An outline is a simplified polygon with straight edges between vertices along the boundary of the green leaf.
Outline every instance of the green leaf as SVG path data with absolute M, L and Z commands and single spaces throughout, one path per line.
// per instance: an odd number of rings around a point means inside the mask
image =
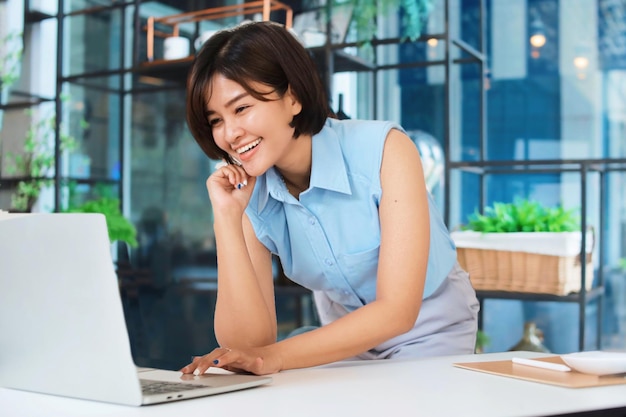
M 80 206 L 68 209 L 66 212 L 73 213 L 101 213 L 105 215 L 109 236 L 111 242 L 118 241 L 126 242 L 129 246 L 134 247 L 138 246 L 136 229 L 132 223 L 121 214 L 119 199 L 114 198 L 102 197 L 95 200 L 91 200 L 86 202 Z
M 6 158 L 6 169 L 8 174 L 34 178 L 20 184 L 12 197 L 12 207 L 17 210 L 24 211 L 29 211 L 38 198 L 41 188 L 50 182 L 43 182 L 38 178 L 53 176 L 55 168 L 55 152 L 54 137 L 56 125 L 56 117 L 55 112 L 41 113 L 39 119 L 33 109 L 27 109 L 23 112 L 33 121 L 25 136 L 21 154 L 7 153 Z M 61 152 L 70 152 L 78 149 L 78 142 L 74 137 L 65 133 L 61 128 L 59 140 Z M 64 94 L 60 99 L 67 100 L 68 96 Z M 81 123 L 81 127 L 88 126 L 87 122 Z
M 483 215 L 476 210 L 468 219 L 468 224 L 460 228 L 464 230 L 470 230 L 488 233 L 533 232 L 564 232 L 580 230 L 580 219 L 576 210 L 566 210 L 560 206 L 551 208 L 545 207 L 535 201 L 516 199 L 514 203 L 495 202 L 492 206 L 485 207 Z
M 386 15 L 403 11 L 402 30 L 402 36 L 406 39 L 414 41 L 420 36 L 423 30 L 423 26 L 434 6 L 434 0 L 348 0 L 346 1 L 335 1 L 335 5 L 349 4 L 350 3 L 354 4 L 353 20 L 358 40 L 362 45 L 371 47 L 371 41 L 375 37 L 377 28 L 377 21 L 379 14 Z

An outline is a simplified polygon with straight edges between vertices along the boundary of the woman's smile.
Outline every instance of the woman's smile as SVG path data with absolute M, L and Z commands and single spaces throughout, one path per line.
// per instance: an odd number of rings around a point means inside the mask
M 259 146 L 262 142 L 262 138 L 258 138 L 258 139 L 252 142 L 235 149 L 236 155 L 237 153 L 236 159 L 242 162 L 242 163 L 248 161 L 254 157 L 254 156 L 260 148 Z
M 236 151 L 238 154 L 242 154 L 247 152 L 254 148 L 261 142 L 261 138 L 259 138 L 251 143 L 243 146 L 237 149 L 236 150 Z

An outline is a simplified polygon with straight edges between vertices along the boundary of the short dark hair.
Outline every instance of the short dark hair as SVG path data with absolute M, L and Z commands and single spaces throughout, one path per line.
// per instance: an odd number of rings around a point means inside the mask
M 216 145 L 207 117 L 206 104 L 210 95 L 210 82 L 217 73 L 238 83 L 252 96 L 261 100 L 268 100 L 266 94 L 256 91 L 249 85 L 254 82 L 270 86 L 281 98 L 291 87 L 291 92 L 300 101 L 302 108 L 301 112 L 295 116 L 290 124 L 294 129 L 294 139 L 303 134 L 314 135 L 320 131 L 331 111 L 328 103 L 327 94 L 313 60 L 302 44 L 282 25 L 270 22 L 251 22 L 218 32 L 206 41 L 195 58 L 187 78 L 187 100 L 186 107 L 187 123 L 194 138 L 206 155 L 212 159 L 223 159 L 232 163 L 230 156 Z

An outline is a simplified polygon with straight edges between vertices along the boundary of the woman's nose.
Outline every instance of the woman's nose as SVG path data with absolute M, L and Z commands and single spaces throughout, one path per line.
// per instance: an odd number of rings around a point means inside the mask
M 225 135 L 226 135 L 225 139 L 230 143 L 236 143 L 239 138 L 243 136 L 244 131 L 240 125 L 234 120 L 225 121 Z

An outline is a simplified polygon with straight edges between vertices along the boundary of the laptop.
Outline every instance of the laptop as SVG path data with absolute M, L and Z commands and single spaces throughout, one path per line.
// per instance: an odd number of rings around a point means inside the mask
M 259 386 L 272 382 L 272 377 L 240 374 L 217 370 L 196 376 L 173 371 L 137 367 L 133 361 L 104 214 L 7 214 L 0 211 L 0 386 L 13 389 L 135 406 L 160 403 L 230 392 Z M 142 387 L 154 386 L 152 391 L 142 392 Z

